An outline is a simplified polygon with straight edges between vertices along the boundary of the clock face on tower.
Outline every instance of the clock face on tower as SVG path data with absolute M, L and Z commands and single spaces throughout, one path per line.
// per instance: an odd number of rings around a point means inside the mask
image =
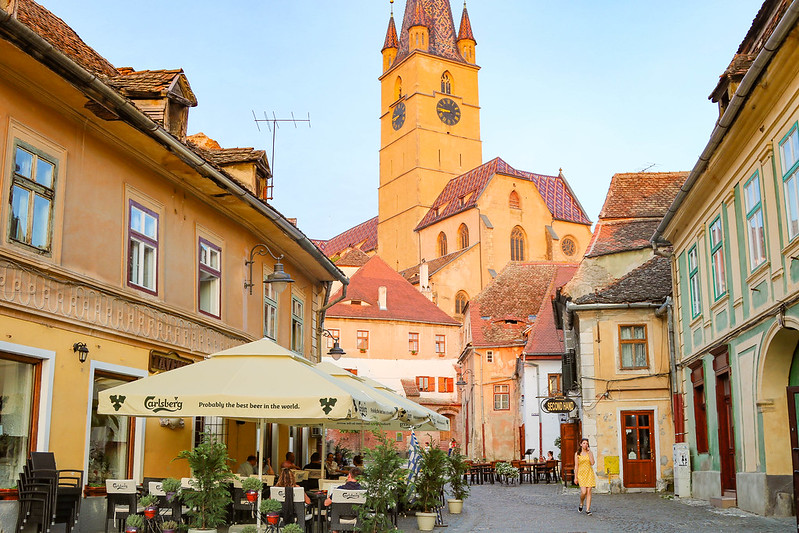
M 442 122 L 450 126 L 458 123 L 461 116 L 460 108 L 456 102 L 449 98 L 443 98 L 437 102 L 436 109 L 438 116 Z
M 392 116 L 392 125 L 394 130 L 399 130 L 403 126 L 405 119 L 405 112 L 406 110 L 404 102 L 399 102 L 394 108 Z

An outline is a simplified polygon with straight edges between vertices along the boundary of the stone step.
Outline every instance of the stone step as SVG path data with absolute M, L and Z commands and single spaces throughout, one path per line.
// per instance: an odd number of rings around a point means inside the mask
M 723 496 L 719 497 L 714 497 L 710 499 L 710 504 L 718 508 L 731 508 L 737 506 L 737 498 L 733 496 Z

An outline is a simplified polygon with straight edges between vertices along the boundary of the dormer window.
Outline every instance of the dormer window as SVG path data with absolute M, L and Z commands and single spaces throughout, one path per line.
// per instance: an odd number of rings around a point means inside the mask
M 359 300 L 351 300 L 350 303 L 352 305 L 361 306 L 362 304 L 363 303 Z

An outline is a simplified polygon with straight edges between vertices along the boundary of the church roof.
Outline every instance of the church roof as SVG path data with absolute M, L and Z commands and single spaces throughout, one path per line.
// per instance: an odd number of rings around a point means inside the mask
M 457 39 L 458 41 L 468 39 L 476 42 L 473 34 L 467 9 L 464 3 L 464 7 L 461 20 Z
M 387 30 L 386 36 L 382 50 L 389 48 L 398 48 L 398 41 L 396 29 L 393 14 L 392 14 L 390 18 Z
M 424 17 L 424 24 L 429 30 L 429 40 L 428 53 L 441 57 L 465 63 L 457 48 L 454 24 L 449 0 L 407 0 L 399 41 L 399 47 L 395 64 L 409 55 L 409 29 L 416 23 L 420 12 Z
M 328 257 L 332 257 L 341 253 L 350 248 L 356 247 L 366 253 L 375 250 L 377 246 L 377 233 L 378 217 L 376 216 L 328 240 L 312 240 Z
M 327 316 L 333 318 L 359 318 L 368 319 L 399 320 L 446 325 L 459 325 L 460 323 L 451 317 L 430 301 L 378 256 L 374 256 L 350 278 L 345 301 L 333 305 L 327 312 Z M 381 286 L 386 287 L 386 309 L 381 310 L 378 303 L 378 293 Z M 346 301 L 356 300 L 368 305 L 354 305 Z M 341 295 L 341 289 L 332 297 L 333 301 Z
M 549 176 L 516 170 L 501 159 L 495 158 L 449 181 L 430 209 L 415 229 L 420 230 L 434 223 L 474 207 L 479 197 L 495 174 L 502 174 L 530 181 L 535 185 L 554 219 L 586 224 L 592 224 L 563 176 Z
M 432 276 L 443 267 L 449 264 L 465 253 L 477 244 L 472 244 L 471 246 L 462 249 L 434 259 L 426 262 L 428 266 L 428 276 Z M 419 284 L 419 272 L 421 263 L 400 272 L 401 275 L 409 282 L 414 285 Z

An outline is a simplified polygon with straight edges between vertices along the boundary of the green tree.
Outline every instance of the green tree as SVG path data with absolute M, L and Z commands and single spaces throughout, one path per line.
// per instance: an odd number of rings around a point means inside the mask
M 361 531 L 372 533 L 387 533 L 397 531 L 391 520 L 390 512 L 398 506 L 400 493 L 403 493 L 405 473 L 402 469 L 404 462 L 400 457 L 396 449 L 395 442 L 380 430 L 375 428 L 371 431 L 378 441 L 375 447 L 364 452 L 366 458 L 363 479 L 366 485 L 366 503 L 361 509 Z
M 192 471 L 193 479 L 190 483 L 193 490 L 187 490 L 182 492 L 183 500 L 190 509 L 187 514 L 191 517 L 192 527 L 203 529 L 214 528 L 224 523 L 226 512 L 226 507 L 231 501 L 230 495 L 224 484 L 231 476 L 229 465 L 232 461 L 228 456 L 226 447 L 224 443 L 216 441 L 213 435 L 207 433 L 203 435 L 202 442 L 191 450 L 182 450 L 175 459 L 186 459 Z

